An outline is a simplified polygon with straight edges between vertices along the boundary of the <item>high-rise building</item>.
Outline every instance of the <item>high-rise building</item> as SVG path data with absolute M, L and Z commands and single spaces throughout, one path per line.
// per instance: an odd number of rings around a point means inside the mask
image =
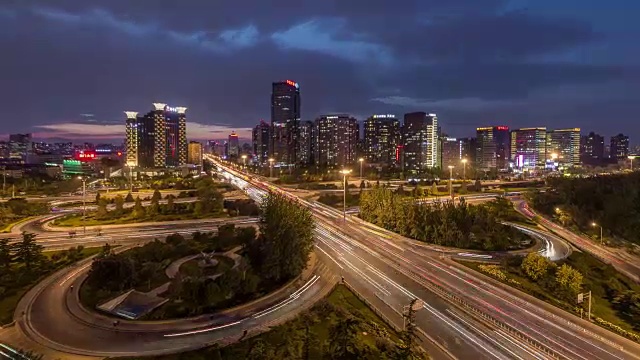
M 0 159 L 8 159 L 10 156 L 10 149 L 9 142 L 5 141 L 0 141 Z
M 511 157 L 514 163 L 515 167 L 523 169 L 543 169 L 546 162 L 546 127 L 538 127 L 534 128 L 522 128 L 511 131 Z
M 11 159 L 18 160 L 24 164 L 28 163 L 30 155 L 33 153 L 32 148 L 32 136 L 29 132 L 25 134 L 10 134 L 9 139 L 9 156 Z
M 580 157 L 582 162 L 586 164 L 598 165 L 602 163 L 605 157 L 605 152 L 604 137 L 600 135 L 593 132 L 590 132 L 589 134 L 581 138 L 581 153 Z
M 270 147 L 270 155 L 278 162 L 289 164 L 295 164 L 298 158 L 299 142 L 300 112 L 300 105 L 301 105 L 299 84 L 291 80 L 272 83 L 271 106 L 271 125 L 272 129 Z
M 232 132 L 228 137 L 227 147 L 227 151 L 226 154 L 228 159 L 238 159 L 240 152 L 239 138 L 238 134 L 232 131 Z
M 450 166 L 459 167 L 460 165 L 460 161 L 462 158 L 462 143 L 459 139 L 446 136 L 445 134 L 440 137 L 441 164 L 438 166 L 442 169 L 446 169 Z
M 403 172 L 411 174 L 418 175 L 424 170 L 428 168 L 436 168 L 439 164 L 440 151 L 438 150 L 439 128 L 436 114 L 428 114 L 424 112 L 405 113 L 402 132 L 403 136 L 403 157 L 402 161 L 403 167 Z
M 316 137 L 315 162 L 317 166 L 324 167 L 331 167 L 346 166 L 355 163 L 357 154 L 356 150 L 359 137 L 359 125 L 356 119 L 344 114 L 339 115 L 326 115 L 316 119 Z
M 185 165 L 187 161 L 186 118 L 186 107 L 170 107 L 163 103 L 153 103 L 154 109 L 143 116 L 138 116 L 138 112 L 126 111 L 126 149 L 127 155 L 126 160 L 128 165 L 146 168 L 153 168 L 176 167 Z
M 389 114 L 373 115 L 365 120 L 363 124 L 364 131 L 363 150 L 366 161 L 370 164 L 376 164 L 386 166 L 392 166 L 399 165 L 399 158 L 397 158 L 398 150 L 398 146 L 401 145 L 401 133 L 400 122 L 395 115 Z
M 303 121 L 300 125 L 300 131 L 299 138 L 300 146 L 298 154 L 298 163 L 305 165 L 309 165 L 314 163 L 315 143 L 316 136 L 315 125 L 312 121 Z
M 569 128 L 565 129 L 548 130 L 547 135 L 546 144 L 547 148 L 546 153 L 546 160 L 551 159 L 558 163 L 559 166 L 576 166 L 580 165 L 580 128 Z
M 166 157 L 165 162 L 167 167 L 178 167 L 187 164 L 188 146 L 186 135 L 186 107 L 172 107 L 166 106 L 164 109 L 166 132 Z
M 495 126 L 491 127 L 483 127 L 477 128 L 477 146 L 475 163 L 477 168 L 485 170 L 493 169 L 504 170 L 508 168 L 510 156 L 510 139 L 509 128 L 506 126 Z
M 626 159 L 629 155 L 629 137 L 624 135 L 620 133 L 620 134 L 611 137 L 610 142 L 610 157 L 614 159 Z
M 467 166 L 475 166 L 475 163 L 477 151 L 477 139 L 473 137 L 466 138 L 460 138 L 459 140 L 461 148 L 461 159 L 467 159 Z
M 261 164 L 266 163 L 269 157 L 269 148 L 270 130 L 270 126 L 265 122 L 261 120 L 259 124 L 254 128 L 252 134 L 253 156 L 255 161 Z
M 203 147 L 201 143 L 196 141 L 190 141 L 188 145 L 188 162 L 189 164 L 201 166 L 202 165 L 203 155 Z

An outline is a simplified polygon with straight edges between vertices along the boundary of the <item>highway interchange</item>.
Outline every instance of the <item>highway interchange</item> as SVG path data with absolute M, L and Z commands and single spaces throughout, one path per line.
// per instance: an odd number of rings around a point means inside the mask
M 81 319 L 89 315 L 78 306 L 72 284 L 76 290 L 88 270 L 88 262 L 60 272 L 34 288 L 21 302 L 17 311 L 17 326 L 42 348 L 51 348 L 64 353 L 97 356 L 114 356 L 168 353 L 202 346 L 216 342 L 225 343 L 237 340 L 245 329 L 251 333 L 294 315 L 323 296 L 340 277 L 386 317 L 401 327 L 401 309 L 416 297 L 422 301 L 422 308 L 417 314 L 416 323 L 425 334 L 422 344 L 435 359 L 640 359 L 640 346 L 632 342 L 462 267 L 449 259 L 457 252 L 442 253 L 442 249 L 432 248 L 377 227 L 350 216 L 344 222 L 341 212 L 319 203 L 295 198 L 311 210 L 316 220 L 317 255 L 321 262 L 307 280 L 289 294 L 250 312 L 227 317 L 203 318 L 171 323 L 136 323 L 124 321 L 114 329 L 110 318 L 91 312 L 91 325 Z M 71 238 L 65 233 L 45 232 L 37 222 L 24 226 L 24 230 L 40 232 L 37 239 L 45 246 L 55 249 L 78 245 L 98 245 L 110 240 L 117 241 L 123 249 L 143 241 L 177 232 L 212 231 L 220 224 L 218 219 L 206 222 L 199 219 L 198 223 L 141 225 L 137 227 L 103 227 L 103 236 L 88 235 Z M 217 162 L 219 172 L 258 201 L 270 190 L 281 191 L 257 177 L 249 177 Z M 563 241 L 542 232 L 537 232 L 545 241 L 544 249 L 549 257 L 561 257 L 572 250 Z M 234 220 L 237 224 L 251 226 L 256 219 L 245 218 Z

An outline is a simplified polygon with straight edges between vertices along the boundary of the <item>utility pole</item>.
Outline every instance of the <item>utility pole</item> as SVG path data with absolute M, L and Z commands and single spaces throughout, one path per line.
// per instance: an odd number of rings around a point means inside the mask
M 83 188 L 82 194 L 83 192 L 83 215 L 82 219 L 83 225 L 83 233 L 86 234 L 86 179 L 82 177 L 80 177 L 80 178 L 82 182 Z
M 343 175 L 343 187 L 344 185 L 343 194 L 343 219 L 346 223 L 346 202 L 347 186 L 348 188 L 347 181 L 347 175 L 352 172 L 350 171 L 352 170 L 344 169 L 340 171 Z
M 364 158 L 359 158 L 359 160 L 358 160 L 360 164 L 360 178 L 362 181 L 363 177 L 363 168 Z
M 453 178 L 452 171 L 454 167 L 455 166 L 449 165 L 448 167 L 450 171 L 449 186 L 449 191 L 451 200 L 453 200 L 454 199 L 453 195 L 452 186 Z

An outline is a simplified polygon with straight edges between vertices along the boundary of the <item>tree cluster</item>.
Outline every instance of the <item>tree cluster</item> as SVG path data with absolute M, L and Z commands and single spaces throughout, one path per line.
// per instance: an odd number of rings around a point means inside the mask
M 364 220 L 411 238 L 434 244 L 469 249 L 500 251 L 521 247 L 524 242 L 531 241 L 529 237 L 516 229 L 500 223 L 505 219 L 501 218 L 504 206 L 503 200 L 498 200 L 495 204 L 474 206 L 466 204 L 463 199 L 457 204 L 450 202 L 420 203 L 413 198 L 399 194 L 387 188 L 378 187 L 362 193 L 360 201 L 360 215 Z
M 577 270 L 566 263 L 558 266 L 546 258 L 536 253 L 529 253 L 522 261 L 520 266 L 521 270 L 528 278 L 549 291 L 558 298 L 570 302 L 575 302 L 578 293 L 580 293 L 583 283 L 583 275 Z
M 574 226 L 595 236 L 599 236 L 599 228 L 594 228 L 591 224 L 595 222 L 603 228 L 604 233 L 636 243 L 640 245 L 640 173 L 636 172 L 631 174 L 584 177 L 576 178 L 554 177 L 547 180 L 550 189 L 544 192 L 535 192 L 530 195 L 530 205 L 536 210 L 546 215 L 556 217 L 567 226 Z
M 0 204 L 0 227 L 3 227 L 11 223 L 26 217 L 31 216 L 47 214 L 50 210 L 49 206 L 43 202 L 29 202 L 25 199 L 19 198 L 14 198 Z

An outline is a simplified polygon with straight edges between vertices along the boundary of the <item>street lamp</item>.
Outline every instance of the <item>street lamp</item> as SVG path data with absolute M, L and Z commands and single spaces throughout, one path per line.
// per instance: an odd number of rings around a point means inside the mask
M 268 159 L 270 166 L 270 178 L 273 178 L 273 164 L 275 160 L 276 159 L 270 158 Z
M 628 156 L 628 158 L 630 161 L 630 171 L 633 171 L 633 158 L 634 160 L 635 156 Z
M 346 203 L 347 183 L 347 175 L 351 173 L 351 169 L 344 169 L 339 172 L 344 175 L 343 176 L 343 183 L 344 187 L 343 192 L 343 219 L 346 223 Z
M 600 226 L 598 225 L 594 222 L 593 221 L 591 225 L 594 227 L 599 226 L 600 228 L 600 236 L 601 244 L 603 244 L 603 230 L 602 226 Z
M 454 166 L 450 165 L 448 167 L 450 171 L 449 188 L 450 197 L 453 201 L 452 183 L 453 179 L 453 175 L 452 173 Z
M 363 177 L 363 168 L 364 158 L 359 158 L 358 160 L 360 164 L 360 178 L 362 181 Z
M 466 183 L 466 164 L 468 160 L 465 158 L 461 160 L 461 161 L 463 165 L 463 183 Z
M 243 166 L 246 171 L 246 163 L 247 155 L 245 154 L 244 153 L 241 157 L 243 161 Z
M 80 176 L 81 177 L 77 177 L 82 181 L 83 187 L 83 192 L 82 190 L 83 196 L 83 222 L 83 233 L 87 234 L 86 233 L 86 180 L 84 177 Z

